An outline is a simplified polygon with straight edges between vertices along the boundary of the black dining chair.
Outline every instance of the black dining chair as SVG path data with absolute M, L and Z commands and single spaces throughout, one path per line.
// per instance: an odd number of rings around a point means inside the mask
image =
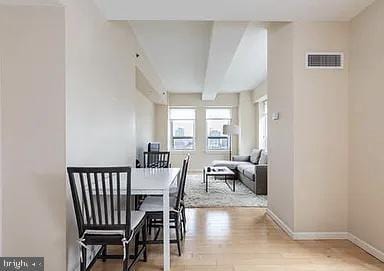
M 185 189 L 187 181 L 187 171 L 184 177 L 185 178 L 184 183 L 182 188 L 180 206 L 182 229 L 182 236 L 181 234 L 182 239 L 183 239 L 186 232 L 186 226 L 187 222 L 186 213 L 186 208 L 184 199 L 186 192 L 185 194 Z M 188 165 L 187 165 L 189 168 L 190 154 L 188 154 L 188 155 Z
M 97 259 L 123 259 L 123 271 L 131 270 L 142 256 L 144 261 L 147 261 L 146 238 L 146 214 L 142 211 L 131 211 L 131 167 L 68 167 L 67 169 L 77 223 L 78 228 L 79 244 L 81 245 L 80 266 L 80 271 L 90 270 Z M 96 256 L 87 267 L 87 248 L 92 245 L 100 245 L 101 247 Z M 107 245 L 119 245 L 123 246 L 123 255 L 109 255 L 107 252 Z M 133 255 L 128 254 L 130 246 L 134 241 L 134 250 Z M 140 234 L 142 238 L 140 242 Z
M 183 161 L 182 171 L 179 179 L 177 189 L 177 193 L 176 197 L 171 197 L 170 200 L 171 207 L 170 212 L 170 218 L 171 228 L 175 229 L 176 235 L 176 239 L 169 241 L 172 243 L 177 243 L 178 251 L 180 257 L 181 255 L 181 251 L 182 229 L 181 225 L 182 219 L 182 201 L 186 180 L 190 158 L 188 154 Z M 140 207 L 140 211 L 145 211 L 147 215 L 148 225 L 151 228 L 157 228 L 158 230 L 153 240 L 148 240 L 148 243 L 152 244 L 156 244 L 164 242 L 161 240 L 157 240 L 157 238 L 163 225 L 163 202 L 162 197 L 149 196 L 145 199 Z
M 170 152 L 151 151 L 149 152 L 144 152 L 144 159 L 143 164 L 144 168 L 169 168 L 170 166 Z M 138 209 L 142 203 L 146 196 L 141 196 L 141 195 L 135 197 L 135 207 Z
M 147 168 L 169 168 L 170 166 L 170 152 L 144 152 L 144 167 Z

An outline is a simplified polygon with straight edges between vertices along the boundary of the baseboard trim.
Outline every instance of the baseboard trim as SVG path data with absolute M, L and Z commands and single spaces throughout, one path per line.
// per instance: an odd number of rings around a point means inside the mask
M 348 233 L 346 232 L 295 232 L 294 234 L 293 232 L 294 238 L 292 239 L 299 240 L 322 240 L 339 239 L 343 240 L 344 239 L 348 239 Z
M 269 209 L 267 209 L 267 213 L 276 224 L 289 235 L 292 239 L 297 240 L 312 240 L 331 239 L 348 239 L 348 233 L 346 232 L 295 232 L 287 225 L 275 214 Z
M 362 240 L 350 233 L 346 232 L 293 232 L 291 228 L 287 225 L 275 214 L 269 209 L 267 209 L 267 215 L 285 232 L 294 240 L 314 240 L 337 239 L 348 240 L 350 241 L 374 257 L 383 262 L 384 262 L 384 252 L 377 249 L 368 243 Z
M 275 214 L 269 209 L 266 210 L 267 214 L 278 226 L 292 238 L 294 239 L 294 234 L 293 232 L 288 225 L 287 225 Z
M 348 240 L 349 240 L 356 245 L 381 261 L 384 262 L 384 252 L 377 249 L 368 243 L 362 240 L 354 235 L 350 233 L 348 235 Z

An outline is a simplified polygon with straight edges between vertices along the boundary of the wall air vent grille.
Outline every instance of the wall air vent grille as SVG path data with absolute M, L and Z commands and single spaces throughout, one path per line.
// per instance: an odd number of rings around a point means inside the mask
M 307 53 L 306 56 L 306 68 L 311 69 L 343 69 L 344 67 L 344 57 L 343 53 Z

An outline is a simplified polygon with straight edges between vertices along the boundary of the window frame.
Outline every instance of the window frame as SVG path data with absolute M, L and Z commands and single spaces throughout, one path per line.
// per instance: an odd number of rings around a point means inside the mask
M 259 129 L 259 148 L 267 151 L 268 147 L 268 100 L 267 96 L 264 96 L 258 101 L 259 105 L 259 119 L 258 123 Z M 261 127 L 263 126 L 263 120 L 265 123 L 265 127 Z
M 169 107 L 168 111 L 169 135 L 171 136 L 168 137 L 170 149 L 173 152 L 191 152 L 196 150 L 196 117 L 197 111 L 195 107 Z M 193 123 L 193 127 L 192 132 L 193 130 L 193 135 L 192 137 L 188 136 L 180 137 L 174 137 L 173 134 L 173 121 L 192 121 Z M 173 109 L 192 109 L 194 112 L 194 118 L 192 119 L 172 119 L 171 116 L 171 110 Z M 193 148 L 191 149 L 175 149 L 174 146 L 174 139 L 192 139 L 193 143 Z
M 217 153 L 228 152 L 230 147 L 230 136 L 210 137 L 208 134 L 208 121 L 213 120 L 227 120 L 230 122 L 227 124 L 231 125 L 233 121 L 233 108 L 231 107 L 206 107 L 205 110 L 205 151 L 208 153 Z M 230 112 L 230 118 L 207 118 L 207 111 L 211 109 L 228 109 Z M 226 138 L 227 140 L 227 148 L 225 149 L 209 149 L 209 145 L 208 142 L 210 138 L 215 138 L 219 139 Z

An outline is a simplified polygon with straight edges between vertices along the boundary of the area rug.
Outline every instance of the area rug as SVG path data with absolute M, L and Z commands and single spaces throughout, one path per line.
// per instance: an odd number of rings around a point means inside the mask
M 189 208 L 212 207 L 267 207 L 267 196 L 260 196 L 255 194 L 243 184 L 239 181 L 236 181 L 236 190 L 234 193 L 223 180 L 215 180 L 210 177 L 209 184 L 209 193 L 205 192 L 205 183 L 202 182 L 202 174 L 192 174 L 187 177 L 186 187 L 185 204 Z M 229 184 L 233 184 L 231 180 Z

